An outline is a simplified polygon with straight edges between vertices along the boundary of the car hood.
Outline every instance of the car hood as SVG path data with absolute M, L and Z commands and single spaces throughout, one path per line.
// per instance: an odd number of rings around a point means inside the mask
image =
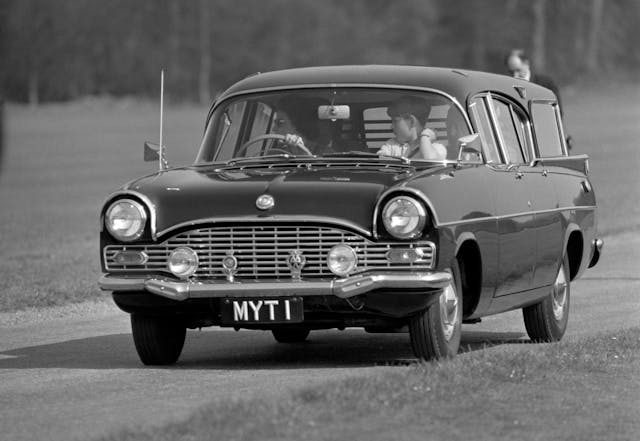
M 128 183 L 124 190 L 137 193 L 150 204 L 153 211 L 151 218 L 153 235 L 159 237 L 181 226 L 210 221 L 276 220 L 291 217 L 304 222 L 326 219 L 352 226 L 364 232 L 371 232 L 374 208 L 381 194 L 392 187 L 405 185 L 418 174 L 424 174 L 425 170 L 419 172 L 413 167 L 362 166 L 358 167 L 293 167 L 278 169 L 265 167 L 255 168 L 222 168 L 194 166 L 163 171 Z M 259 210 L 256 205 L 257 197 L 267 193 L 275 199 L 275 205 L 270 210 Z

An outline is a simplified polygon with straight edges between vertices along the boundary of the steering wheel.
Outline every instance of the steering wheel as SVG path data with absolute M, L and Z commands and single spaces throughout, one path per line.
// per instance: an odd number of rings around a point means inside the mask
M 266 140 L 275 140 L 280 141 L 284 143 L 288 146 L 293 146 L 298 148 L 308 155 L 313 155 L 309 149 L 303 145 L 286 143 L 285 141 L 286 137 L 284 135 L 274 134 L 264 134 L 251 139 L 246 142 L 240 147 L 236 153 L 236 156 L 241 156 L 245 153 L 249 146 L 257 142 L 260 142 Z M 267 151 L 275 150 L 284 152 L 289 153 L 281 149 L 270 149 Z

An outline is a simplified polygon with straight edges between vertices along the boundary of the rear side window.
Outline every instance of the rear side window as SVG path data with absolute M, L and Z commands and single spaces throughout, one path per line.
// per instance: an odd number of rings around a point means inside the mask
M 531 107 L 538 154 L 538 158 L 560 156 L 564 155 L 560 128 L 558 122 L 557 112 L 555 104 L 545 103 L 533 103 Z

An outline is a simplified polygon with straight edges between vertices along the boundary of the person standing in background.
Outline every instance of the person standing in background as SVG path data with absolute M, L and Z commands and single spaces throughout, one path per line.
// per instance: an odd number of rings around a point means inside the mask
M 520 49 L 514 49 L 509 52 L 505 58 L 505 65 L 511 76 L 534 83 L 547 88 L 554 92 L 556 96 L 561 116 L 564 116 L 563 108 L 559 89 L 551 77 L 533 72 L 531 66 L 529 58 L 524 50 Z M 568 150 L 572 150 L 572 137 L 567 135 L 566 142 Z

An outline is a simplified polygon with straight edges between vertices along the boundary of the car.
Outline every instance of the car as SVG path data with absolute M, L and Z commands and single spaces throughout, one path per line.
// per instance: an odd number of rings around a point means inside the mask
M 164 146 L 145 143 L 145 156 L 159 162 L 159 170 L 128 183 L 107 198 L 101 210 L 100 250 L 103 275 L 98 283 L 131 318 L 133 339 L 142 364 L 169 365 L 179 360 L 188 329 L 212 326 L 270 331 L 278 343 L 301 344 L 313 330 L 359 328 L 371 333 L 408 332 L 410 345 L 418 360 L 435 360 L 454 356 L 459 350 L 463 323 L 476 323 L 486 316 L 521 308 L 528 336 L 535 342 L 558 342 L 565 332 L 569 315 L 571 282 L 597 263 L 604 242 L 597 237 L 596 202 L 587 156 L 568 153 L 557 97 L 549 90 L 526 81 L 489 73 L 447 68 L 372 65 L 298 68 L 251 75 L 231 86 L 215 100 L 207 116 L 201 145 L 192 166 L 167 167 Z

